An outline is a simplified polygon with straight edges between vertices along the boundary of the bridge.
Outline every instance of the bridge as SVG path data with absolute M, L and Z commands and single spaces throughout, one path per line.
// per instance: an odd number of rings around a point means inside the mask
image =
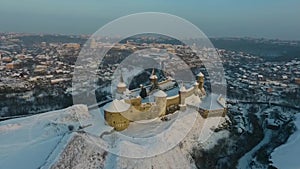
M 112 99 L 109 99 L 102 101 L 92 105 L 89 105 L 87 106 L 89 111 L 90 110 L 98 109 L 98 108 L 103 106 L 107 103 L 112 101 Z
M 227 103 L 232 104 L 240 103 L 243 104 L 263 104 L 282 107 L 293 109 L 298 110 L 300 111 L 300 107 L 295 106 L 283 103 L 276 102 L 266 101 L 254 101 L 238 100 L 234 101 L 232 100 L 227 100 Z

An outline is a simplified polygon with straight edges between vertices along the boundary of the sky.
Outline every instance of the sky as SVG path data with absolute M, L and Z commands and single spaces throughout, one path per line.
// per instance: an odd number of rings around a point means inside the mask
M 193 23 L 209 37 L 244 37 L 265 38 L 289 40 L 300 40 L 300 33 L 297 32 L 300 30 L 300 0 L 205 0 L 140 0 L 0 0 L 0 32 L 7 32 L 49 33 L 72 34 L 92 34 L 107 23 L 125 15 L 141 12 L 158 12 L 169 13 L 183 18 Z

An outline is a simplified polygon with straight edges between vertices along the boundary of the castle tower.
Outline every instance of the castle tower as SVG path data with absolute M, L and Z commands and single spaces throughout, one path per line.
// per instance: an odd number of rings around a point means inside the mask
M 151 82 L 152 85 L 151 90 L 159 88 L 158 87 L 158 77 L 156 76 L 154 68 L 153 68 L 151 76 L 149 78 Z
M 204 88 L 204 76 L 202 72 L 199 72 L 197 75 L 197 81 L 199 85 L 198 84 L 199 88 L 200 89 Z
M 196 80 L 193 85 L 194 87 L 194 93 L 197 97 L 200 93 L 199 90 L 200 92 L 199 88 L 199 84 Z
M 202 95 L 206 95 L 206 92 L 204 88 L 204 76 L 200 71 L 197 75 L 198 88 L 200 89 Z
M 121 72 L 120 80 L 117 86 L 117 93 L 122 94 L 126 91 L 126 87 L 127 87 L 124 81 L 122 73 Z
M 180 110 L 185 110 L 186 108 L 185 100 L 186 98 L 187 89 L 185 87 L 183 82 L 182 81 L 181 86 L 179 90 L 179 94 L 180 104 L 179 103 Z
M 124 114 L 129 110 L 131 105 L 123 101 L 117 100 L 113 100 L 112 102 L 108 103 L 103 107 L 104 113 L 104 117 L 107 124 L 113 127 L 114 127 L 115 130 L 120 131 L 125 129 L 129 126 L 130 120 L 125 117 Z
M 155 97 L 155 102 L 158 107 L 158 111 L 160 111 L 156 113 L 158 113 L 158 116 L 162 116 L 166 114 L 166 107 L 167 99 L 167 95 L 164 91 L 160 90 L 156 92 L 152 95 Z

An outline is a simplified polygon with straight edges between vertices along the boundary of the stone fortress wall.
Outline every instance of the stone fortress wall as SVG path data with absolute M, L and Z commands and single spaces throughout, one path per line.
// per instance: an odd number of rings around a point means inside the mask
M 116 101 L 108 104 L 107 108 L 104 107 L 104 116 L 107 124 L 115 128 L 115 130 L 120 131 L 126 129 L 129 125 L 129 123 L 135 121 L 148 120 L 156 118 L 161 117 L 167 114 L 173 113 L 178 110 L 185 106 L 185 99 L 193 95 L 198 96 L 202 98 L 206 95 L 204 88 L 204 76 L 201 72 L 197 76 L 197 82 L 190 88 L 186 89 L 182 83 L 179 91 L 177 95 L 168 97 L 166 93 L 159 89 L 159 85 L 164 85 L 170 82 L 170 80 L 168 80 L 158 83 L 156 75 L 152 72 L 150 79 L 152 84 L 152 89 L 149 93 L 153 94 L 154 98 L 154 102 L 142 103 L 142 98 L 139 96 L 131 98 L 126 98 L 122 100 L 125 102 Z M 126 87 L 122 75 L 117 89 L 118 93 L 125 93 Z M 204 118 L 208 117 L 209 111 L 205 110 L 200 110 L 199 107 L 196 107 Z M 219 111 L 211 111 L 212 114 L 218 114 Z M 119 107 L 129 107 L 124 110 Z M 110 105 L 114 103 L 116 105 Z

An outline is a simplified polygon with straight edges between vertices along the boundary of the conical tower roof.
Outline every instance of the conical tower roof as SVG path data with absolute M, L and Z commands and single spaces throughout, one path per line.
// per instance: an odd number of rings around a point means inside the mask
M 204 74 L 201 72 L 200 71 L 197 75 L 197 77 L 204 77 Z
M 153 67 L 152 73 L 150 77 L 151 81 L 153 79 L 157 79 L 157 76 L 156 76 L 154 68 Z
M 181 83 L 180 92 L 184 92 L 187 91 L 183 82 Z
M 124 83 L 123 75 L 121 72 L 120 80 L 117 86 L 118 87 L 126 87 L 127 86 L 125 82 Z

